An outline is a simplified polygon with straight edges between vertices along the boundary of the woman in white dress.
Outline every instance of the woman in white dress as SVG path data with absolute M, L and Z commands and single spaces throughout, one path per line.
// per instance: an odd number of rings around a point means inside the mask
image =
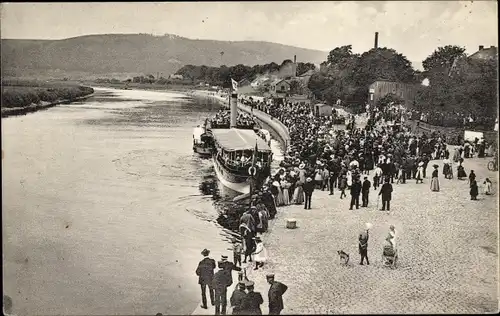
M 276 187 L 278 192 L 276 199 L 276 205 L 279 206 L 283 206 L 284 204 L 284 198 L 282 189 L 280 183 L 277 181 L 275 181 L 271 184 Z
M 256 238 L 255 236 L 256 248 L 254 254 L 254 260 L 256 264 L 254 270 L 256 270 L 260 267 L 263 267 L 264 264 L 267 260 L 267 251 L 262 242 L 261 238 L 257 236 Z
M 347 185 L 349 189 L 350 189 L 350 188 L 352 185 L 352 174 L 351 170 L 348 170 L 346 175 L 347 181 Z
M 285 206 L 290 205 L 289 190 L 292 184 L 285 179 L 282 181 L 283 197 L 283 202 Z

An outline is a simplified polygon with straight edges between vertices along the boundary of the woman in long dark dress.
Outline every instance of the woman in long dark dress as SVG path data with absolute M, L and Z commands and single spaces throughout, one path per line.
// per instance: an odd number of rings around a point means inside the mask
M 476 180 L 472 180 L 470 184 L 470 192 L 471 200 L 477 200 L 478 190 L 478 186 Z
M 439 192 L 440 189 L 438 177 L 438 165 L 433 165 L 434 169 L 432 173 L 432 175 L 430 187 L 431 191 L 435 192 Z
M 459 160 L 459 164 L 457 168 L 457 178 L 460 180 L 467 177 L 467 175 L 462 164 L 464 160 L 462 159 L 464 158 L 460 158 Z

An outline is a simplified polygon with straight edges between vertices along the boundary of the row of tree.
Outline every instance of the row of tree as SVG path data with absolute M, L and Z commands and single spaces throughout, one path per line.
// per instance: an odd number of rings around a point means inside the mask
M 259 75 L 272 74 L 278 74 L 282 73 L 284 77 L 293 75 L 291 72 L 285 72 L 285 69 L 291 69 L 292 61 L 288 59 L 283 61 L 281 65 L 273 62 L 268 64 L 260 65 L 248 66 L 241 64 L 228 67 L 224 65 L 220 67 L 215 67 L 188 65 L 184 66 L 176 72 L 176 75 L 182 75 L 184 79 L 188 79 L 194 81 L 202 81 L 214 85 L 221 86 L 228 89 L 231 85 L 231 78 L 237 81 L 245 79 L 249 80 L 250 82 L 256 79 Z M 305 63 L 299 62 L 297 65 L 297 74 L 301 74 L 315 69 L 315 65 L 311 63 Z
M 361 108 L 368 100 L 369 85 L 377 80 L 385 80 L 403 83 L 412 84 L 416 91 L 416 96 L 412 103 L 418 109 L 424 111 L 451 111 L 459 113 L 470 113 L 477 116 L 487 116 L 496 117 L 498 79 L 497 81 L 498 58 L 480 59 L 468 58 L 464 48 L 452 45 L 438 48 L 423 61 L 424 72 L 414 70 L 408 58 L 392 49 L 384 48 L 374 48 L 362 54 L 353 54 L 351 44 L 333 49 L 329 54 L 326 61 L 321 64 L 321 71 L 313 76 L 309 82 L 308 87 L 317 99 L 330 103 L 334 103 L 339 99 L 348 105 L 356 105 Z M 424 78 L 428 79 L 430 84 L 426 86 L 421 84 Z
M 413 68 L 411 63 L 406 57 L 392 49 L 384 48 L 372 49 L 362 54 L 353 54 L 351 44 L 333 49 L 329 54 L 326 61 L 321 64 L 321 71 L 313 76 L 309 82 L 309 88 L 316 98 L 330 103 L 334 103 L 339 99 L 348 104 L 360 104 L 364 105 L 368 99 L 368 86 L 375 81 L 381 79 L 406 83 L 416 83 L 419 78 L 418 73 Z

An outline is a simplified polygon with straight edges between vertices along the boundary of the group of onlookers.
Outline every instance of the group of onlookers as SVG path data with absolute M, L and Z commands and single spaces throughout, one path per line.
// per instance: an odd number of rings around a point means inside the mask
M 209 257 L 210 251 L 205 248 L 201 253 L 204 258 L 199 263 L 196 272 L 201 289 L 202 303 L 201 307 L 208 310 L 206 290 L 208 289 L 211 306 L 215 306 L 215 315 L 225 315 L 227 312 L 227 290 L 233 283 L 232 271 L 239 271 L 238 280 L 238 284 L 230 298 L 230 303 L 233 315 L 262 315 L 261 306 L 264 302 L 262 295 L 258 292 L 254 291 L 254 282 L 249 280 L 241 266 L 241 253 L 239 254 L 240 258 L 237 258 L 238 254 L 234 251 L 234 263 L 229 261 L 227 256 L 222 255 L 216 266 L 215 260 Z M 268 292 L 268 301 L 269 315 L 279 315 L 284 306 L 282 296 L 287 291 L 288 287 L 282 283 L 275 280 L 275 274 L 267 274 L 266 277 L 267 282 L 270 286 Z M 217 267 L 218 271 L 214 272 Z

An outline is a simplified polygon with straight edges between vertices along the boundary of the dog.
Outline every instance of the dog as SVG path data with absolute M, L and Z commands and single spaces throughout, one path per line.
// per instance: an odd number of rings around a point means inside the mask
M 345 252 L 341 250 L 336 252 L 338 253 L 338 256 L 339 254 L 341 264 L 343 265 L 347 265 L 349 261 L 349 254 L 348 254 Z

